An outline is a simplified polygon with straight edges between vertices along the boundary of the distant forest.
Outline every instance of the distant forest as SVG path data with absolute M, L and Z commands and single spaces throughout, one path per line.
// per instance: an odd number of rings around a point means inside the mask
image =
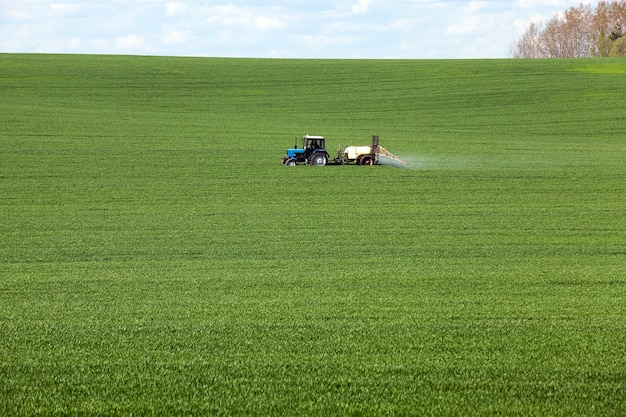
M 618 1 L 600 1 L 595 8 L 590 5 L 581 5 L 556 14 L 547 24 L 531 22 L 524 33 L 511 47 L 511 55 L 515 58 L 556 58 L 626 56 L 626 0 Z

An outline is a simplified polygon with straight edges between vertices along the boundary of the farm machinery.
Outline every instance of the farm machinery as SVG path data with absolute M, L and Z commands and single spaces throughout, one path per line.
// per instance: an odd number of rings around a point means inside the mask
M 297 144 L 291 149 L 287 149 L 286 154 L 282 161 L 284 165 L 291 166 L 295 166 L 303 163 L 307 165 L 322 166 L 329 164 L 341 165 L 350 164 L 369 166 L 379 164 L 384 164 L 407 167 L 407 164 L 381 146 L 379 136 L 373 134 L 371 145 L 363 146 L 355 146 L 339 147 L 337 155 L 334 159 L 330 160 L 330 155 L 326 149 L 325 138 L 322 136 L 314 136 L 306 135 L 302 137 L 302 147 L 298 148 Z

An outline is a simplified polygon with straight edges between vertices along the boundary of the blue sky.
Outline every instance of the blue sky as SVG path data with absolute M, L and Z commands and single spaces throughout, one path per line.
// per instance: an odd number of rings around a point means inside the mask
M 55 1 L 33 0 L 0 0 L 0 52 L 43 53 L 71 53 L 231 57 L 318 58 L 401 58 L 412 59 L 505 58 L 509 56 L 509 47 L 523 32 L 531 21 L 546 22 L 556 13 L 578 5 L 581 1 L 553 0 L 478 1 L 446 0 L 247 0 L 166 1 L 130 0 L 64 0 Z

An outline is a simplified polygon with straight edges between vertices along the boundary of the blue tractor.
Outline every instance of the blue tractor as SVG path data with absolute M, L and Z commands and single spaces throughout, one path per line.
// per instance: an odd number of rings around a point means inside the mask
M 283 164 L 289 166 L 294 166 L 300 163 L 305 163 L 309 165 L 322 166 L 326 165 L 329 160 L 329 155 L 325 147 L 325 138 L 321 136 L 313 136 L 305 135 L 302 139 L 302 147 L 300 150 L 297 146 L 297 142 L 293 149 L 287 149 L 286 155 L 283 158 Z

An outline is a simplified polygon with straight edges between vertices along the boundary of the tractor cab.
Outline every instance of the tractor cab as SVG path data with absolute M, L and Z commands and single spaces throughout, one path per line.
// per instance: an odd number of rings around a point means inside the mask
M 325 139 L 320 136 L 303 136 L 303 148 L 310 151 L 311 153 L 319 149 L 325 150 Z
M 283 164 L 291 166 L 295 165 L 298 163 L 306 163 L 312 165 L 326 165 L 329 157 L 325 147 L 325 138 L 321 136 L 313 136 L 305 135 L 302 139 L 302 148 L 300 149 L 296 146 L 292 149 L 287 149 L 286 155 L 283 159 Z

